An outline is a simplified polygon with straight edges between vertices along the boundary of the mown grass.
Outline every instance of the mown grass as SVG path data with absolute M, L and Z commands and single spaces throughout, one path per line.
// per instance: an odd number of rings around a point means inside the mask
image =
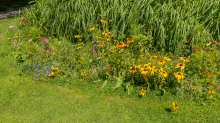
M 7 41 L 4 32 L 15 20 L 14 18 L 9 18 L 7 19 L 0 20 L 0 37 L 1 44 L 0 72 L 1 76 L 0 89 L 0 122 L 218 122 L 220 119 L 219 115 L 220 111 L 219 109 L 220 105 L 219 101 L 214 102 L 200 102 L 193 100 L 193 98 L 182 97 L 182 98 L 174 96 L 169 93 L 165 93 L 162 97 L 160 91 L 152 91 L 143 97 L 139 97 L 139 90 L 134 88 L 133 95 L 127 97 L 127 93 L 121 87 L 115 90 L 112 90 L 110 82 L 102 89 L 96 87 L 97 85 L 86 81 L 75 78 L 71 80 L 65 79 L 50 79 L 47 81 L 39 81 L 35 82 L 30 76 L 19 75 L 22 68 L 18 65 L 13 58 L 7 56 L 8 52 L 5 45 Z M 172 102 L 178 102 L 179 109 L 173 111 Z

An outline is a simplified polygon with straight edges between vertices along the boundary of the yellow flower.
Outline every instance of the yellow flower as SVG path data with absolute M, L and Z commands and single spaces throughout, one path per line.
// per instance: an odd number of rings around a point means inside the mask
M 181 79 L 182 78 L 183 79 L 184 78 L 183 73 L 179 72 L 175 73 L 177 74 L 174 74 L 176 78 Z
M 150 69 L 146 68 L 141 68 L 141 74 L 143 75 L 147 75 L 145 74 L 150 73 Z
M 15 37 L 18 38 L 18 36 Z
M 109 19 L 109 23 L 110 22 L 113 20 Z
M 129 71 L 135 73 L 136 72 L 136 68 L 134 66 L 132 67 L 128 67 L 130 68 Z
M 117 53 L 114 51 L 112 51 L 112 53 Z
M 107 36 L 108 33 L 111 33 L 107 30 L 102 33 L 103 35 Z
M 115 42 L 118 40 L 113 40 Z
M 97 39 L 98 37 L 98 39 L 102 37 L 96 36 Z
M 215 91 L 211 90 L 209 90 L 208 93 L 214 93 L 215 95 Z
M 141 93 L 140 93 L 143 97 L 145 94 L 146 92 L 147 91 L 142 89 Z
M 54 53 L 53 51 L 52 55 L 56 54 Z
M 185 65 L 184 63 L 178 63 L 176 67 L 174 68 L 179 68 L 180 66 L 181 70 L 184 69 Z
M 98 24 L 95 25 L 98 26 Z
M 107 21 L 108 20 L 102 19 L 99 21 L 107 23 Z
M 80 43 L 77 44 L 80 45 Z
M 147 63 L 143 65 L 145 66 L 143 67 L 147 67 L 146 66 L 148 67 L 151 63 Z
M 81 73 L 82 76 L 86 76 L 86 73 L 84 72 Z
M 171 59 L 167 57 L 164 57 L 164 60 L 171 61 Z
M 50 68 L 52 69 L 50 70 L 54 70 L 53 71 L 57 69 L 55 66 Z
M 97 15 L 101 16 L 103 15 L 99 14 Z
M 163 60 L 159 60 L 159 62 L 158 60 L 159 64 L 164 64 L 166 62 Z
M 82 57 L 81 59 L 83 59 Z
M 114 34 L 112 35 L 108 35 L 111 37 L 116 37 L 116 35 Z M 116 41 L 117 41 L 117 40 L 116 39 Z
M 90 30 L 95 30 L 95 27 L 91 27 Z
M 10 40 L 10 38 L 6 38 L 9 40 Z
M 178 109 L 177 103 L 179 102 L 174 103 L 176 102 L 173 102 L 173 104 L 174 110 Z
M 49 76 L 54 76 L 56 74 L 54 72 L 50 72 Z
M 163 82 L 160 82 L 160 85 L 163 85 Z
M 185 61 L 189 62 L 189 58 L 188 60 L 189 56 L 188 58 L 184 57 L 178 57 L 182 60 L 183 60 L 184 63 Z
M 75 38 L 79 38 L 81 36 L 79 35 L 74 35 Z
M 163 70 L 163 68 L 160 68 L 160 67 L 156 69 L 160 72 L 164 71 Z
M 162 77 L 167 77 L 168 76 L 167 72 L 163 71 L 159 73 L 161 74 L 160 75 L 164 76 Z
M 111 39 L 108 37 L 106 37 L 105 40 L 109 41 Z
M 103 54 L 106 55 L 107 55 L 107 53 Z
M 131 38 L 126 38 L 128 42 L 133 42 L 133 39 Z

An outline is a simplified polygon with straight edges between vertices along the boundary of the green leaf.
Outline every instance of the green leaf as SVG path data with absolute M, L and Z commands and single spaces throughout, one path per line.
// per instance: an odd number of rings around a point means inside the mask
M 106 79 L 100 88 L 102 88 L 100 89 L 105 88 L 103 87 L 107 84 L 107 80 Z
M 123 82 L 121 78 L 119 77 L 117 78 L 115 79 L 117 79 L 117 83 L 116 83 L 115 87 L 112 88 L 115 89 L 121 86 L 122 82 Z
M 92 81 L 95 83 L 101 82 L 103 80 L 98 79 L 100 80 Z
M 132 95 L 131 94 L 133 90 L 133 85 L 132 85 L 128 87 L 128 95 Z

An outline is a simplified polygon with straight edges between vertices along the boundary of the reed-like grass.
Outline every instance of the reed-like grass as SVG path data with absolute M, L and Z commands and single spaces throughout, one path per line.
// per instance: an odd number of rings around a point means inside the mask
M 128 0 L 49 0 L 42 2 L 39 0 L 36 9 L 27 13 L 25 17 L 29 18 L 35 26 L 36 25 L 49 35 L 60 36 L 64 36 L 73 42 L 74 41 L 73 34 L 83 34 L 86 41 L 91 40 L 91 35 L 88 28 L 98 24 L 102 25 L 102 29 L 106 29 L 115 34 L 125 34 L 127 38 L 132 36 L 129 32 L 130 25 L 135 22 L 148 28 L 152 33 L 155 49 L 160 49 L 162 48 L 167 51 L 178 52 L 185 49 L 181 46 L 189 39 L 190 51 L 192 51 L 193 46 L 209 40 L 219 40 L 219 25 L 220 5 L 219 1 L 213 0 L 205 1 L 207 0 L 135 0 L 132 1 Z M 100 19 L 113 20 L 105 24 L 101 24 Z

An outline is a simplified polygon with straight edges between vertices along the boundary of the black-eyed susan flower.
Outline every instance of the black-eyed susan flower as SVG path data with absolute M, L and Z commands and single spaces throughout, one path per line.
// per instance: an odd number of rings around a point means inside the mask
M 107 21 L 108 20 L 102 19 L 99 21 L 107 23 Z
M 179 72 L 175 73 L 177 74 L 174 74 L 177 79 L 183 79 L 184 78 L 183 73 Z
M 54 70 L 53 71 L 57 69 L 55 66 L 50 68 L 52 69 L 50 70 Z
M 151 63 L 146 63 L 145 62 L 144 67 L 147 67 L 151 65 Z
M 80 35 L 74 35 L 75 38 L 80 38 Z
M 186 57 L 178 57 L 182 60 L 183 60 L 184 63 L 186 61 L 189 62 L 189 59 Z
M 168 76 L 167 72 L 163 71 L 159 73 L 161 74 L 160 75 L 164 76 L 162 77 L 167 77 Z
M 143 75 L 147 75 L 145 74 L 150 73 L 150 70 L 147 68 L 141 68 L 141 74 Z
M 82 76 L 86 76 L 86 73 L 84 72 L 81 73 Z
M 177 103 L 179 102 L 174 103 L 176 102 L 173 102 L 173 104 L 174 110 L 178 109 Z
M 90 30 L 95 30 L 95 27 L 91 27 Z
M 129 46 L 128 43 L 124 42 L 124 47 L 128 47 Z
M 127 40 L 127 42 L 133 42 L 133 39 L 131 38 L 126 38 Z
M 106 41 L 110 41 L 110 38 L 108 37 L 105 38 Z
M 215 91 L 211 90 L 209 90 L 208 93 L 212 93 L 215 94 Z
M 178 63 L 176 67 L 174 68 L 179 68 L 180 66 L 181 70 L 184 69 L 185 65 L 184 63 Z
M 164 60 L 169 61 L 170 61 L 172 60 L 168 57 L 164 57 Z
M 135 66 L 131 66 L 133 67 L 128 67 L 130 68 L 129 71 L 133 73 L 137 72 L 136 71 L 136 70 Z
M 108 33 L 111 33 L 107 30 L 102 33 L 103 35 L 107 36 Z
M 54 73 L 53 71 L 49 73 L 49 76 L 54 76 L 55 75 L 55 71 Z
M 102 37 L 96 36 L 97 39 L 98 37 L 98 39 Z
M 143 96 L 144 96 L 146 92 L 146 90 L 141 89 L 143 90 L 139 93 Z
M 151 69 L 149 70 L 154 70 L 155 68 L 155 66 L 148 66 L 147 68 Z
M 159 71 L 160 72 L 164 71 L 163 70 L 163 68 L 160 67 L 156 69 Z
M 157 62 L 160 64 L 164 64 L 166 62 L 162 59 Z

